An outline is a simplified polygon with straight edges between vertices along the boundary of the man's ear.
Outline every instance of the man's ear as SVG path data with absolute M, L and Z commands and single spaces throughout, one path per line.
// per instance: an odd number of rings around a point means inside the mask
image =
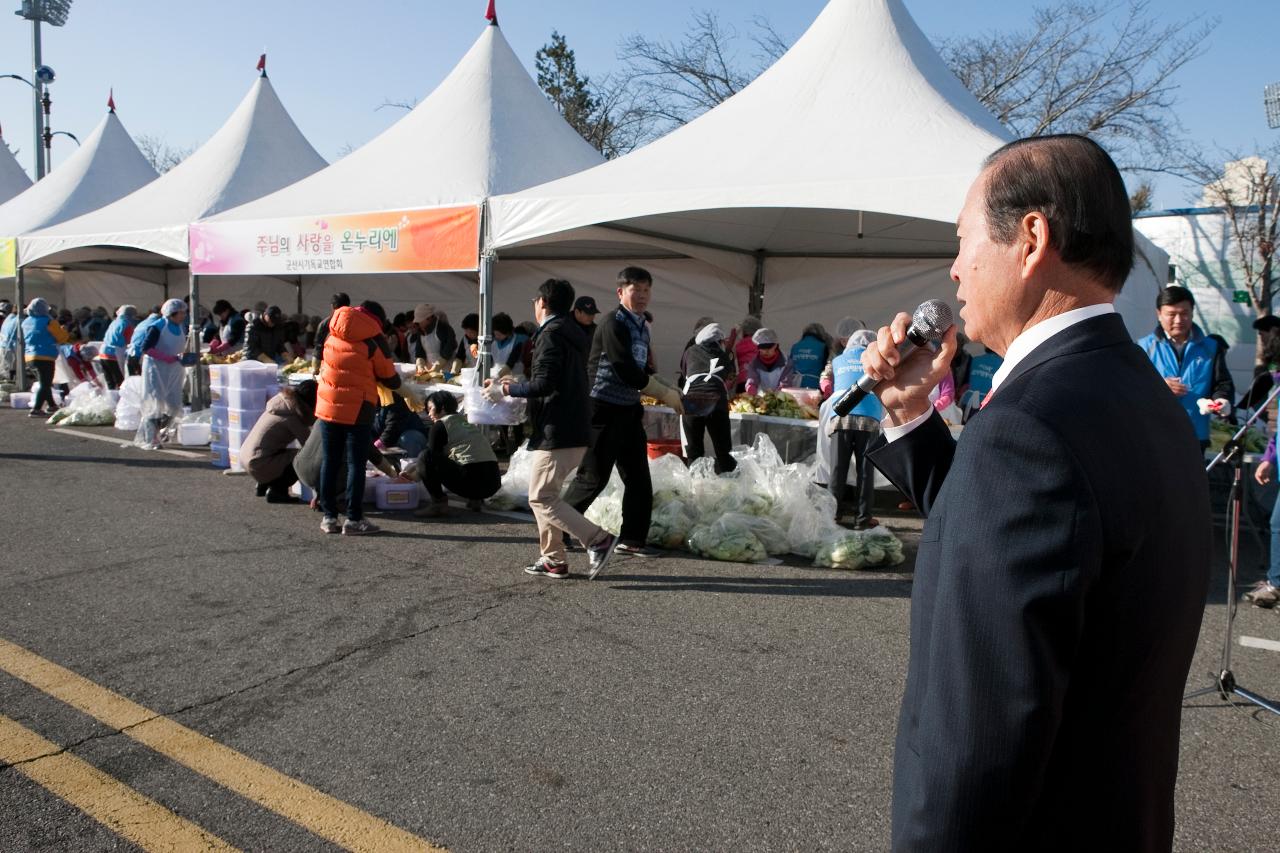
M 1033 211 L 1024 215 L 1020 223 L 1019 234 L 1020 252 L 1019 256 L 1020 272 L 1024 279 L 1031 277 L 1046 263 L 1051 246 L 1050 224 L 1046 216 L 1041 211 Z

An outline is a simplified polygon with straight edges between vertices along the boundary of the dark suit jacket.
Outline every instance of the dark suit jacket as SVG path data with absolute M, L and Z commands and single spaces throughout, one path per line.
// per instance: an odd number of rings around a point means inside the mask
M 1083 321 L 1046 341 L 1019 364 L 955 444 L 938 415 L 891 445 L 879 438 L 871 459 L 927 516 L 916 565 L 911 614 L 911 654 L 895 752 L 893 850 L 902 851 L 1170 850 L 1182 695 L 1201 620 L 1211 554 L 1210 505 L 1200 449 L 1189 422 L 1116 314 Z

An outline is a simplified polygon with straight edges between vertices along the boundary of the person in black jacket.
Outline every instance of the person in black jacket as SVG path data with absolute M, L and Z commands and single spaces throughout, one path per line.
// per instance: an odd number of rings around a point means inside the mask
M 541 555 L 525 572 L 553 579 L 569 576 L 562 534 L 573 534 L 588 549 L 589 577 L 594 577 L 611 558 L 618 539 L 585 519 L 580 511 L 561 498 L 561 486 L 568 473 L 582 463 L 592 433 L 588 421 L 588 389 L 586 376 L 587 338 L 571 313 L 575 290 L 567 281 L 550 279 L 541 284 L 533 310 L 540 325 L 534 347 L 530 379 L 520 382 L 508 377 L 486 383 L 490 397 L 502 394 L 528 399 L 533 434 L 528 446 L 533 456 L 528 500 L 538 525 Z
M 443 369 L 451 363 L 458 346 L 456 333 L 448 321 L 446 316 L 431 304 L 424 303 L 416 306 L 407 337 L 408 357 L 421 367 L 438 366 Z
M 595 370 L 591 392 L 591 444 L 573 481 L 566 488 L 565 499 L 578 511 L 584 513 L 605 488 L 616 463 L 625 485 L 622 506 L 623 521 L 618 551 L 639 556 L 651 556 L 656 553 L 646 545 L 652 510 L 652 487 L 648 467 L 647 442 L 640 399 L 642 393 L 661 400 L 679 414 L 684 414 L 679 392 L 650 374 L 650 337 L 644 314 L 650 298 L 653 277 L 640 267 L 626 267 L 619 273 L 617 287 L 620 306 L 600 324 L 592 343 L 590 361 Z
M 894 760 L 893 851 L 1167 851 L 1172 849 L 1182 696 L 1199 633 L 1212 560 L 1212 516 L 1204 464 L 1192 425 L 1112 306 L 1133 264 L 1134 241 L 1127 190 L 1115 164 L 1099 145 L 1081 136 L 1050 136 L 1012 142 L 988 157 L 958 216 L 959 254 L 951 268 L 967 336 L 1005 357 L 989 396 L 956 442 L 927 397 L 947 372 L 956 350 L 956 328 L 947 331 L 937 352 L 925 347 L 899 355 L 911 318 L 901 313 L 862 357 L 886 411 L 885 432 L 871 447 L 872 462 L 926 515 L 912 589 L 910 655 Z
M 317 366 L 322 362 L 324 342 L 329 336 L 329 324 L 333 312 L 342 307 L 350 307 L 350 296 L 343 292 L 337 292 L 331 298 L 331 313 L 320 322 L 315 334 L 313 359 Z
M 220 299 L 214 305 L 211 314 L 217 321 L 219 326 L 218 340 L 211 342 L 210 351 L 216 353 L 233 352 L 243 347 L 247 324 L 242 313 L 238 311 L 226 300 Z
M 282 310 L 277 306 L 270 306 L 249 325 L 245 338 L 244 360 L 268 361 L 283 364 L 286 347 L 286 332 Z
M 731 357 L 723 347 L 724 333 L 719 324 L 709 323 L 698 331 L 682 358 L 682 364 L 687 373 L 683 387 L 686 400 L 697 399 L 705 414 L 695 415 L 687 412 L 681 419 L 681 436 L 686 458 L 691 462 L 705 455 L 705 434 L 710 434 L 715 461 L 715 473 L 720 474 L 735 471 L 738 464 L 731 454 L 732 444 L 729 414 L 728 384 L 737 378 Z

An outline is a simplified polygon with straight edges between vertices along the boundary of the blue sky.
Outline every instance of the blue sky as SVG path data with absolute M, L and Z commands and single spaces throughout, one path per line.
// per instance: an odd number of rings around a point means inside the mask
M 102 116 L 108 88 L 114 85 L 119 116 L 133 135 L 154 134 L 177 146 L 197 146 L 217 128 L 251 85 L 259 52 L 268 51 L 270 76 L 287 108 L 320 153 L 331 161 L 347 145 L 360 146 L 402 116 L 400 110 L 376 109 L 385 99 L 405 100 L 424 96 L 444 77 L 484 28 L 484 0 L 226 0 L 195 2 L 160 0 L 76 0 L 65 28 L 44 28 L 44 59 L 59 75 L 52 89 L 54 129 L 86 135 Z M 1209 2 L 1164 0 L 1151 6 L 1161 19 L 1220 15 L 1222 22 L 1210 38 L 1209 52 L 1179 73 L 1180 116 L 1194 140 L 1244 150 L 1280 141 L 1280 131 L 1267 129 L 1261 104 L 1262 86 L 1280 79 L 1280 54 L 1274 43 L 1280 28 L 1280 4 L 1273 0 Z M 692 11 L 707 8 L 746 31 L 753 16 L 763 16 L 788 38 L 798 37 L 825 5 L 825 0 L 701 0 L 692 4 L 667 0 L 608 4 L 583 0 L 497 0 L 504 35 L 528 66 L 554 28 L 565 34 L 584 72 L 600 75 L 615 67 L 618 41 L 630 33 L 675 38 L 685 31 Z M 1029 8 L 992 0 L 905 0 L 926 34 L 934 38 L 1021 27 L 1029 18 Z M 30 171 L 32 117 L 29 89 L 16 81 L 0 80 L 0 120 L 6 140 Z M 0 19 L 0 73 L 30 74 L 30 24 L 7 12 L 19 4 L 9 0 Z M 1157 207 L 1185 206 L 1193 191 L 1172 178 L 1157 183 Z M 60 136 L 54 140 L 54 166 L 69 155 L 75 143 Z

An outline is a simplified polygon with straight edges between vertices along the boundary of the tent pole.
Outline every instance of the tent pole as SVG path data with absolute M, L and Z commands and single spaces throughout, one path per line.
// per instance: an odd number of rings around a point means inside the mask
M 296 314 L 303 314 L 303 278 L 300 274 L 297 281 L 296 300 L 297 309 Z
M 496 260 L 494 251 L 487 249 L 481 253 L 479 275 L 480 319 L 478 355 L 477 364 L 478 374 L 482 381 L 488 378 L 491 361 L 493 306 L 493 266 Z
M 188 350 L 198 355 L 201 351 L 201 330 L 199 320 L 199 287 L 198 276 L 189 271 L 188 320 L 190 328 Z M 191 392 L 191 407 L 193 411 L 200 411 L 207 408 L 202 366 L 197 364 L 192 371 Z
M 759 250 L 754 253 L 756 262 L 754 279 L 749 296 L 748 315 L 758 317 L 762 316 L 765 284 L 765 269 L 766 251 Z
M 14 352 L 15 364 L 16 387 L 20 391 L 27 391 L 25 370 L 24 335 L 21 327 L 25 305 L 25 286 L 24 269 L 19 265 L 16 270 L 15 283 L 15 303 L 14 310 L 17 314 L 19 324 L 16 337 L 16 348 Z

